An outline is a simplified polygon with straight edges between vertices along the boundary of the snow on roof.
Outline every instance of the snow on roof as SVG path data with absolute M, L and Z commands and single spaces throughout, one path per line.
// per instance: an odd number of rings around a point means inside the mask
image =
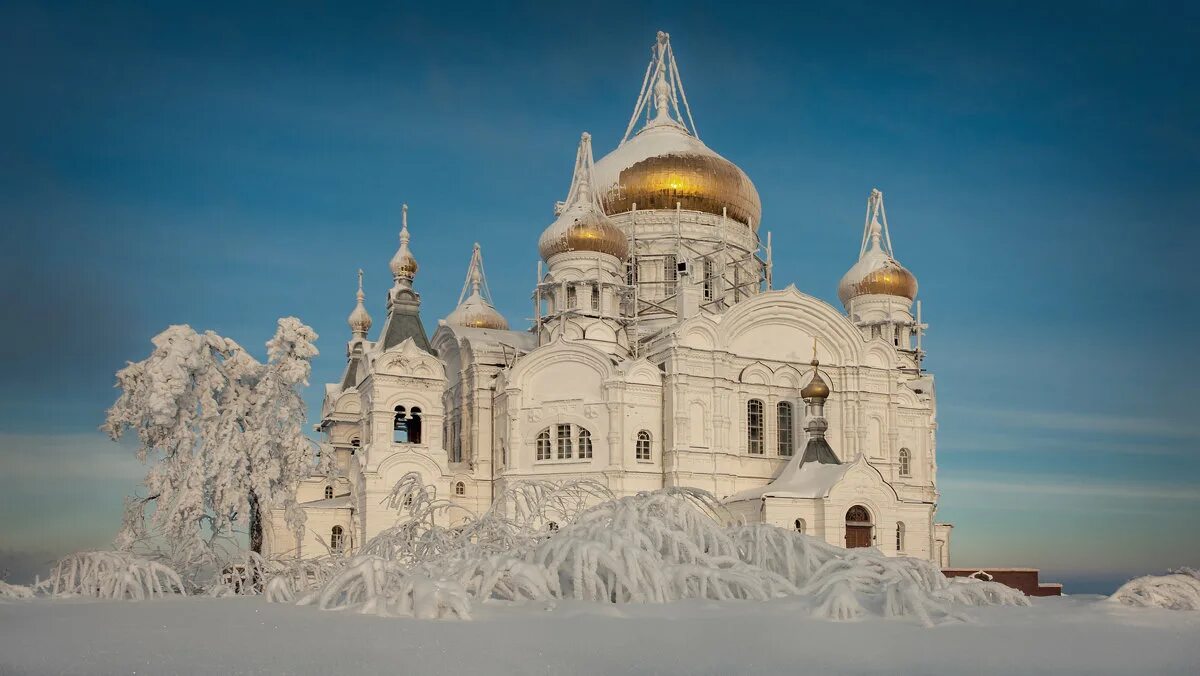
M 351 496 L 348 494 L 342 496 L 326 499 L 322 499 L 301 503 L 300 504 L 305 508 L 331 509 L 344 508 L 348 508 L 352 507 Z
M 852 465 L 848 464 L 828 464 L 816 462 L 801 463 L 799 456 L 794 456 L 778 477 L 768 485 L 739 492 L 728 498 L 724 502 L 734 502 L 769 497 L 819 498 L 826 497 L 833 486 L 842 478 Z
M 455 335 L 485 345 L 495 345 L 506 344 L 524 350 L 530 350 L 536 347 L 537 341 L 535 335 L 527 331 L 506 330 L 477 328 L 453 325 L 446 323 L 445 327 L 453 331 Z

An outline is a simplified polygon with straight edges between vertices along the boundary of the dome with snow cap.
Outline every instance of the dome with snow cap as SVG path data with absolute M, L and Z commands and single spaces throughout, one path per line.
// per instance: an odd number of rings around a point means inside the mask
M 756 230 L 761 220 L 762 208 L 758 193 L 750 178 L 739 167 L 710 149 L 681 126 L 670 124 L 648 126 L 596 163 L 596 181 L 606 213 L 610 215 L 637 209 L 675 209 L 677 204 L 683 209 L 727 216 Z
M 348 318 L 348 323 L 353 333 L 357 335 L 365 336 L 369 331 L 373 323 L 371 318 L 364 305 L 364 301 L 365 297 L 362 284 L 363 276 L 363 272 L 360 268 L 358 272 L 358 290 L 356 296 L 357 303 L 354 309 Z
M 620 145 L 596 163 L 595 185 L 606 213 L 612 215 L 638 209 L 683 209 L 727 216 L 756 230 L 760 224 L 762 208 L 757 190 L 744 171 L 706 146 L 696 131 L 667 33 L 659 32 L 649 69 L 628 128 Z M 645 125 L 631 137 L 634 124 L 643 110 L 647 115 Z
M 581 136 L 571 185 L 568 196 L 555 221 L 544 231 L 539 240 L 539 253 L 547 262 L 553 256 L 563 252 L 586 251 L 607 254 L 623 260 L 628 254 L 629 247 L 626 236 L 604 213 L 593 187 L 593 164 L 590 135 L 585 132 Z
M 402 209 L 402 229 L 400 235 L 400 246 L 390 262 L 390 268 L 395 279 L 406 279 L 411 282 L 414 278 L 419 268 L 418 264 L 409 247 L 410 237 L 407 226 L 407 204 L 403 204 Z
M 883 211 L 882 193 L 875 188 L 868 201 L 868 221 L 864 234 L 864 240 L 859 259 L 843 276 L 838 286 L 838 295 L 843 305 L 847 305 L 852 298 L 867 295 L 886 295 L 904 298 L 910 301 L 916 297 L 918 286 L 915 276 L 896 260 L 892 252 L 886 225 L 886 215 Z
M 483 269 L 481 248 L 477 242 L 474 247 L 465 282 L 456 308 L 444 319 L 448 325 L 474 328 L 508 330 L 509 326 L 506 320 L 495 308 L 490 301 L 490 295 L 488 291 Z

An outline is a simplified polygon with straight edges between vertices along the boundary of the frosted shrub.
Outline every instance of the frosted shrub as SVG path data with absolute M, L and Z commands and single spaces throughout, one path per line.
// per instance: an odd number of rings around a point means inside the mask
M 7 600 L 21 600 L 33 598 L 33 590 L 26 586 L 10 584 L 0 580 L 0 601 Z
M 1110 597 L 1110 601 L 1136 607 L 1154 607 L 1175 610 L 1200 610 L 1200 577 L 1195 570 L 1186 568 L 1160 576 L 1144 576 L 1129 581 L 1123 585 Z
M 42 586 L 54 596 L 80 595 L 108 599 L 122 599 L 139 600 L 185 593 L 183 584 L 178 574 L 167 566 L 126 552 L 108 551 L 93 551 L 71 554 L 60 560 Z
M 617 499 L 595 482 L 518 482 L 508 485 L 489 510 L 479 517 L 456 514 L 413 474 L 400 480 L 386 501 L 399 512 L 398 524 L 374 537 L 316 592 L 297 601 L 327 609 L 391 616 L 467 618 L 476 602 L 570 599 L 615 603 L 657 603 L 694 599 L 763 601 L 780 597 L 811 598 L 811 613 L 824 619 L 851 620 L 869 615 L 913 618 L 926 625 L 965 620 L 961 606 L 991 604 L 1028 605 L 1024 594 L 996 583 L 945 578 L 933 563 L 905 557 L 888 557 L 873 549 L 847 550 L 793 531 L 763 524 L 722 527 L 724 508 L 712 495 L 700 490 L 672 488 Z M 271 580 L 267 592 L 288 601 L 297 595 Z

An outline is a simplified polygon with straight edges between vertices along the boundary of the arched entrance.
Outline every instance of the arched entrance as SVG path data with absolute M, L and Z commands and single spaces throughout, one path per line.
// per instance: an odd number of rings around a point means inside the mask
M 869 547 L 873 545 L 873 526 L 870 513 L 866 508 L 860 505 L 854 505 L 846 513 L 846 548 Z

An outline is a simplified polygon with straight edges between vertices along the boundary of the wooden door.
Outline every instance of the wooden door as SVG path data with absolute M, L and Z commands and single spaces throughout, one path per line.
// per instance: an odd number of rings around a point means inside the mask
M 846 548 L 868 547 L 872 546 L 872 527 L 867 525 L 846 525 Z

